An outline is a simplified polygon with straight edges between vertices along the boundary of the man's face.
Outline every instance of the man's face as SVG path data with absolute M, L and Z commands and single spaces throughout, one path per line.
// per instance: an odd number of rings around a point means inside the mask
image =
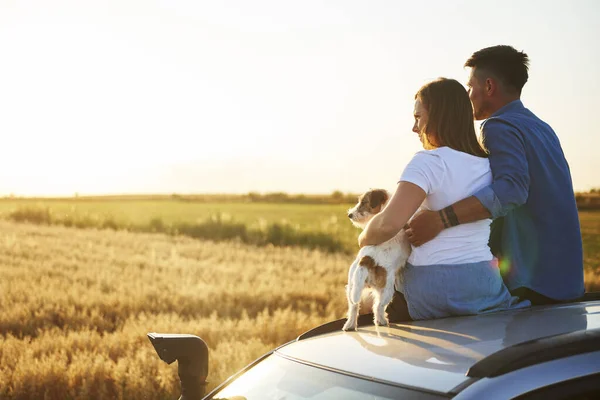
M 481 81 L 479 77 L 477 76 L 475 68 L 471 68 L 467 85 L 469 97 L 474 109 L 474 116 L 475 120 L 482 120 L 487 118 L 492 115 L 487 111 L 489 110 L 485 87 L 485 80 Z

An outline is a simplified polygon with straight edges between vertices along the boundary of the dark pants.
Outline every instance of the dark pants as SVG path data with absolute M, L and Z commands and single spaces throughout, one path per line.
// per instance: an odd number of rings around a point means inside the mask
M 409 314 L 408 309 L 407 303 L 403 294 L 397 291 L 395 291 L 394 295 L 392 300 L 386 309 L 387 316 L 390 323 L 394 323 L 412 321 L 412 319 Z M 360 314 L 357 320 L 357 326 L 368 326 L 373 325 L 374 317 L 373 313 Z
M 557 300 L 547 297 L 537 292 L 525 287 L 521 287 L 511 291 L 511 295 L 519 297 L 522 300 L 529 300 L 533 306 L 540 305 L 548 305 L 565 303 L 575 301 L 577 300 L 571 300 L 567 301 Z
M 403 294 L 397 291 L 395 291 L 393 298 L 389 305 L 387 306 L 386 311 L 390 322 L 395 322 L 412 321 L 412 318 L 410 316 L 406 300 Z

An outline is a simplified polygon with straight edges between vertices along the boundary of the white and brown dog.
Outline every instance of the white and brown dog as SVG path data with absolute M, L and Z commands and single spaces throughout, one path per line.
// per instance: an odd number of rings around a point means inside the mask
M 391 239 L 381 244 L 374 246 L 366 246 L 361 248 L 355 260 L 349 269 L 348 282 L 346 289 L 348 304 L 348 318 L 342 330 L 357 329 L 357 320 L 362 292 L 365 287 L 370 288 L 373 296 L 373 312 L 375 325 L 388 325 L 388 320 L 384 310 L 393 298 L 395 281 L 398 271 L 404 266 L 412 250 L 403 230 Z M 390 197 L 388 191 L 381 189 L 373 189 L 360 196 L 356 205 L 348 211 L 348 216 L 354 225 L 363 229 L 373 216 L 381 211 Z

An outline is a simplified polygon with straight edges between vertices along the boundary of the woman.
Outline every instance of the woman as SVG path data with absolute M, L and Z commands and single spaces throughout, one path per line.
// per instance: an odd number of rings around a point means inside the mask
M 359 237 L 359 246 L 375 245 L 385 242 L 400 231 L 419 207 L 439 211 L 450 227 L 454 215 L 443 210 L 455 202 L 471 195 L 480 189 L 491 184 L 492 177 L 487 154 L 477 138 L 473 122 L 473 109 L 467 93 L 463 86 L 455 80 L 440 78 L 425 85 L 415 94 L 414 123 L 413 131 L 418 134 L 424 150 L 416 153 L 403 172 L 395 192 L 383 210 L 371 220 Z M 517 303 L 518 299 L 511 296 L 503 282 L 488 245 L 491 221 L 488 219 L 466 224 L 457 225 L 444 230 L 434 239 L 418 247 L 413 246 L 411 255 L 396 284 L 397 293 L 387 310 L 390 321 L 427 319 L 459 315 L 467 315 L 528 306 L 529 302 Z

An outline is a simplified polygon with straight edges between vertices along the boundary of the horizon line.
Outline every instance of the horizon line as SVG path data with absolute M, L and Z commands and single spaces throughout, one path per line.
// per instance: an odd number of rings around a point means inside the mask
M 333 197 L 334 195 L 351 196 L 357 196 L 363 192 L 357 192 L 337 190 L 333 190 L 328 192 L 301 192 L 269 191 L 261 192 L 257 191 L 235 192 L 189 192 L 185 193 L 181 192 L 162 192 L 114 193 L 82 194 L 76 193 L 69 195 L 21 195 L 14 193 L 0 195 L 0 200 L 63 200 L 105 198 L 175 198 L 180 197 L 184 198 L 189 197 L 241 197 L 254 195 L 263 196 L 282 195 L 292 197 L 306 196 L 307 197 Z M 574 191 L 575 195 L 582 194 L 600 194 L 600 186 L 583 191 Z

